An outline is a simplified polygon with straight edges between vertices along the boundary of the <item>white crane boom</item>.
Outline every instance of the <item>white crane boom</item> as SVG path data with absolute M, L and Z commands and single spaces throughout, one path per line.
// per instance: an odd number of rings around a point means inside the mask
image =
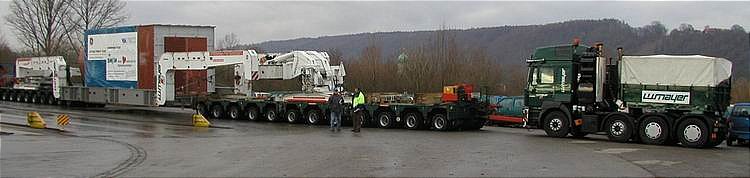
M 171 52 L 165 53 L 161 56 L 157 66 L 157 75 L 156 104 L 163 105 L 169 100 L 174 100 L 174 89 L 166 87 L 167 80 L 175 80 L 172 78 L 168 78 L 170 72 L 177 70 L 205 70 L 216 67 L 233 65 L 235 70 L 234 85 L 234 94 L 242 94 L 248 97 L 253 96 L 251 80 L 288 80 L 301 77 L 302 85 L 302 90 L 308 92 L 329 92 L 342 87 L 345 74 L 343 63 L 338 66 L 330 66 L 328 56 L 326 52 L 306 51 L 294 51 L 282 54 L 265 54 L 259 55 L 253 50 L 247 50 L 245 51 L 192 52 Z M 214 91 L 210 85 L 208 91 Z

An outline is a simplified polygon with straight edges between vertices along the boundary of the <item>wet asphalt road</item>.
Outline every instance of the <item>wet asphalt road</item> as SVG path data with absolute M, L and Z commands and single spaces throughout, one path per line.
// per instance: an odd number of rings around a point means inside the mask
M 294 176 L 394 176 L 519 177 L 569 177 L 574 176 L 615 177 L 712 176 L 733 177 L 750 177 L 750 150 L 746 147 L 728 147 L 724 145 L 709 149 L 693 149 L 674 146 L 659 146 L 608 142 L 601 136 L 591 136 L 587 139 L 570 139 L 548 138 L 539 129 L 531 132 L 524 129 L 500 127 L 485 127 L 481 131 L 455 132 L 413 131 L 409 130 L 364 128 L 362 133 L 355 134 L 347 131 L 332 133 L 324 126 L 227 120 L 211 120 L 212 124 L 226 128 L 195 128 L 191 126 L 190 110 L 175 108 L 112 107 L 88 109 L 0 102 L 0 177 L 22 177 L 159 176 L 183 177 L 188 176 Z M 71 115 L 71 124 L 62 132 L 52 129 L 33 129 L 16 124 L 25 124 L 25 114 L 30 111 L 40 112 L 50 128 L 57 128 L 54 119 L 57 114 L 65 113 Z

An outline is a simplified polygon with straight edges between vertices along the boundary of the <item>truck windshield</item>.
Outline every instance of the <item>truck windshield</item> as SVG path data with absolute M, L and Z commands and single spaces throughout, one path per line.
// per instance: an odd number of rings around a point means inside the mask
M 549 67 L 542 67 L 540 71 L 541 71 L 540 75 L 541 81 L 541 83 L 546 84 L 550 84 L 555 83 L 555 68 Z

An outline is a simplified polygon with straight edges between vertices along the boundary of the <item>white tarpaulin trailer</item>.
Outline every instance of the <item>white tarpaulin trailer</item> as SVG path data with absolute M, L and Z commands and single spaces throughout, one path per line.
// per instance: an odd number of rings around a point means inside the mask
M 649 56 L 623 56 L 621 63 L 621 84 L 663 85 L 694 86 L 707 86 L 714 87 L 731 76 L 732 63 L 728 59 L 696 55 L 653 55 Z

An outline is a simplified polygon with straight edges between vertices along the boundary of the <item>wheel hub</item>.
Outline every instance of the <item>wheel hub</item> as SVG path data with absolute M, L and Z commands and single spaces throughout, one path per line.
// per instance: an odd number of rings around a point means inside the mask
M 688 125 L 684 130 L 683 134 L 686 140 L 690 142 L 695 142 L 699 140 L 701 136 L 701 129 L 696 125 Z
M 215 109 L 212 111 L 213 116 L 215 117 L 219 117 L 221 114 L 219 110 Z
M 294 122 L 296 119 L 296 114 L 293 112 L 289 113 L 287 116 L 287 120 L 290 122 Z
M 416 118 L 412 116 L 410 116 L 406 118 L 406 122 L 407 126 L 411 128 L 415 127 L 416 123 Z
M 255 120 L 256 118 L 256 114 L 255 116 L 254 112 L 248 111 L 248 119 L 251 120 Z
M 549 126 L 553 131 L 559 131 L 562 127 L 562 120 L 559 119 L 559 118 L 555 118 L 550 121 Z
M 276 116 L 275 117 L 275 112 L 271 111 L 269 111 L 267 120 L 271 121 L 275 120 Z
M 318 114 L 310 114 L 308 118 L 309 122 L 312 123 L 317 123 L 318 120 L 317 115 Z
M 437 118 L 434 122 L 435 127 L 439 129 L 442 129 L 445 125 L 445 121 L 443 119 L 439 118 L 438 120 Z
M 383 115 L 383 116 L 380 117 L 379 121 L 382 127 L 383 126 L 388 126 L 389 122 L 390 122 L 388 116 Z
M 623 134 L 623 132 L 625 125 L 623 122 L 618 120 L 613 123 L 610 129 L 610 132 L 614 135 L 618 135 L 618 136 Z
M 662 129 L 660 125 L 658 123 L 654 122 L 651 122 L 647 124 L 645 128 L 645 133 L 648 138 L 652 139 L 656 139 L 660 137 L 662 133 Z
M 238 112 L 236 110 L 232 110 L 230 113 L 230 117 L 233 118 L 237 118 L 238 116 Z

